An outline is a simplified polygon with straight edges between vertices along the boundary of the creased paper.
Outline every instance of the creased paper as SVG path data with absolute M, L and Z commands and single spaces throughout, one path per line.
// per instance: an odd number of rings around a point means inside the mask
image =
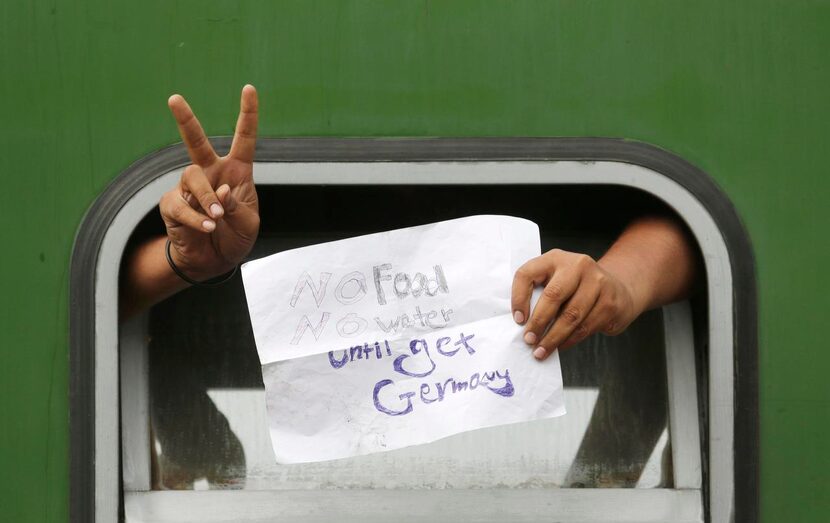
M 262 367 L 271 437 L 277 462 L 288 463 L 329 460 L 426 443 L 461 432 L 485 427 L 552 417 L 565 414 L 558 353 L 539 363 L 521 339 L 523 329 L 513 322 L 509 299 L 514 271 L 525 261 L 540 254 L 538 226 L 527 220 L 505 216 L 475 216 L 359 237 L 286 251 L 242 265 L 242 273 L 253 331 Z

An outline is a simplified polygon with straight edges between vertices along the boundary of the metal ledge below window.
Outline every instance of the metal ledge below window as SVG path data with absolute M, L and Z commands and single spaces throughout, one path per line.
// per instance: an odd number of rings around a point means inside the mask
M 634 489 L 564 489 L 552 490 L 534 489 L 512 490 L 487 489 L 483 490 L 388 490 L 258 491 L 220 491 L 192 492 L 176 491 L 125 494 L 125 511 L 128 521 L 139 523 L 171 523 L 185 521 L 212 523 L 287 521 L 302 523 L 330 523 L 334 521 L 360 521 L 364 523 L 377 523 L 420 521 L 473 521 L 487 523 L 555 521 L 563 523 L 582 523 L 600 521 L 651 523 L 696 523 L 703 520 L 700 490 Z

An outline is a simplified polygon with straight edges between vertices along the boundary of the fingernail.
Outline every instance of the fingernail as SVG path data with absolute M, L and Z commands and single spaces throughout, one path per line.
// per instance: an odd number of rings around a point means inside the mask
M 522 324 L 524 321 L 524 314 L 520 311 L 516 310 L 518 311 L 515 311 L 513 317 L 514 317 L 514 321 L 518 324 Z
M 545 358 L 547 354 L 547 352 L 544 347 L 539 346 L 534 350 L 533 355 L 537 360 L 541 360 Z
M 223 215 L 223 209 L 218 203 L 214 203 L 210 205 L 210 211 L 213 217 L 217 218 Z
M 203 228 L 207 231 L 210 232 L 214 230 L 215 228 L 215 224 L 213 221 L 209 220 L 204 220 L 202 223 Z
M 526 332 L 524 336 L 524 340 L 527 344 L 531 345 L 535 344 L 537 340 L 537 336 L 532 332 Z

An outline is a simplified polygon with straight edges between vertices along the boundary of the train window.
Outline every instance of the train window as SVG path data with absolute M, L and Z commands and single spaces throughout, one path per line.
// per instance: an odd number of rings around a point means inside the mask
M 101 522 L 118 513 L 127 521 L 257 521 L 280 518 L 304 520 L 385 520 L 394 512 L 416 520 L 440 513 L 442 518 L 533 519 L 555 515 L 561 521 L 727 521 L 734 508 L 733 410 L 727 398 L 733 395 L 731 270 L 723 236 L 704 206 L 677 182 L 645 166 L 594 158 L 591 162 L 545 158 L 517 161 L 507 146 L 502 158 L 449 159 L 440 141 L 414 152 L 412 158 L 371 157 L 379 152 L 362 148 L 363 158 L 350 157 L 348 140 L 333 159 L 314 157 L 327 149 L 277 148 L 278 140 L 259 154 L 255 175 L 261 200 L 262 228 L 252 258 L 304 245 L 473 214 L 508 214 L 529 218 L 540 225 L 543 250 L 556 247 L 600 256 L 628 220 L 645 212 L 675 212 L 690 226 L 706 262 L 706 289 L 691 303 L 676 304 L 641 316 L 621 337 L 593 337 L 561 355 L 568 415 L 560 418 L 467 432 L 429 444 L 384 453 L 320 463 L 278 465 L 273 459 L 266 421 L 261 376 L 240 279 L 216 288 L 189 288 L 119 327 L 116 314 L 99 300 L 118 297 L 101 279 L 117 277 L 117 262 L 97 271 L 94 383 L 90 385 L 94 401 L 92 491 L 86 510 Z M 182 157 L 158 163 L 152 177 L 133 190 L 101 238 L 101 256 L 122 254 L 132 234 L 154 234 L 155 202 L 180 174 Z M 493 151 L 482 144 L 478 150 L 485 156 Z M 373 203 L 356 210 L 356 200 Z

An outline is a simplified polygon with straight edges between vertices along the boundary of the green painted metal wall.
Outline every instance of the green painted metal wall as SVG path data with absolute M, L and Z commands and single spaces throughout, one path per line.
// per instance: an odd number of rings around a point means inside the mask
M 210 135 L 231 134 L 240 86 L 249 81 L 260 89 L 262 134 L 266 136 L 601 136 L 632 138 L 656 144 L 683 156 L 713 175 L 735 202 L 750 231 L 757 254 L 760 298 L 762 509 L 763 521 L 825 521 L 829 512 L 827 432 L 830 428 L 830 352 L 822 332 L 828 307 L 829 216 L 830 176 L 825 159 L 830 123 L 830 2 L 649 1 L 405 2 L 147 0 L 120 5 L 109 0 L 2 1 L 0 5 L 0 209 L 2 236 L 0 322 L 0 521 L 65 521 L 68 514 L 68 446 L 67 277 L 73 237 L 85 210 L 111 179 L 137 158 L 179 139 L 164 102 L 171 92 L 187 94 Z

